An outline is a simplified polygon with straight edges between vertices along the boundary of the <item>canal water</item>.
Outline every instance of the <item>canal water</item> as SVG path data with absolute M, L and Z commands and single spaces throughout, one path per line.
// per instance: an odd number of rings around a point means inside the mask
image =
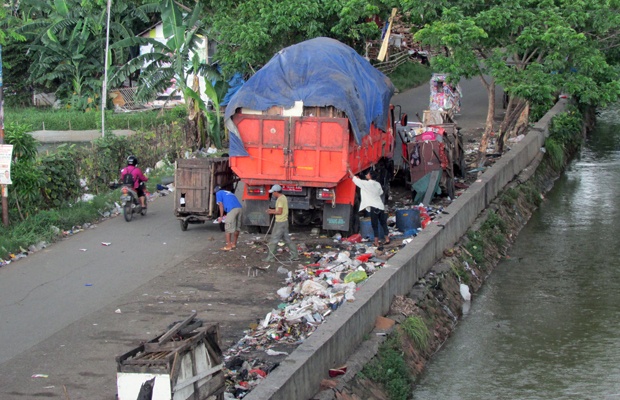
M 474 299 L 470 309 L 451 337 L 428 365 L 413 393 L 413 399 L 620 399 L 620 108 L 601 112 L 596 131 L 591 134 L 580 154 L 547 195 L 544 203 L 520 233 L 506 260 L 501 262 Z

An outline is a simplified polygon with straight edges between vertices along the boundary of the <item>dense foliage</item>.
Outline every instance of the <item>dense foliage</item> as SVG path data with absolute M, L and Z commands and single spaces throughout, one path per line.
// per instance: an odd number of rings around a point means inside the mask
M 52 152 L 39 154 L 37 148 L 39 144 L 28 133 L 31 129 L 29 125 L 11 123 L 6 126 L 5 142 L 14 146 L 14 158 L 11 169 L 12 184 L 9 191 L 9 220 L 14 223 L 45 210 L 57 209 L 76 204 L 84 193 L 100 194 L 109 192 L 109 184 L 119 179 L 121 168 L 125 167 L 127 155 L 133 154 L 138 157 L 142 168 L 152 167 L 160 160 L 172 162 L 191 147 L 187 143 L 187 131 L 185 125 L 175 122 L 168 125 L 161 125 L 156 130 L 140 132 L 128 137 L 115 136 L 109 133 L 87 146 L 61 145 Z
M 197 3 L 163 0 L 140 3 L 136 1 L 114 2 L 110 14 L 110 56 L 111 86 L 138 81 L 138 98 L 147 98 L 175 83 L 185 99 L 196 145 L 221 144 L 223 132 L 217 111 L 227 79 L 238 71 L 247 77 L 257 70 L 282 48 L 313 37 L 329 35 L 363 52 L 367 41 L 379 39 L 391 8 L 396 7 L 418 40 L 432 48 L 434 70 L 450 73 L 454 80 L 479 76 L 487 87 L 490 100 L 485 134 L 480 150 L 484 152 L 486 139 L 493 128 L 495 86 L 500 85 L 510 95 L 505 117 L 499 129 L 500 148 L 508 136 L 516 133 L 526 124 L 529 113 L 539 115 L 563 93 L 591 106 L 605 105 L 618 99 L 620 92 L 620 0 L 575 1 L 571 0 L 465 0 L 423 1 L 351 0 L 303 0 L 292 2 L 280 0 L 205 0 Z M 24 0 L 2 10 L 5 17 L 0 24 L 0 42 L 6 42 L 6 63 L 10 102 L 21 103 L 18 93 L 44 86 L 55 91 L 64 103 L 80 110 L 99 108 L 103 67 L 106 18 L 105 2 L 89 0 Z M 162 41 L 137 35 L 160 20 L 166 39 Z M 152 50 L 140 55 L 138 45 L 150 45 Z M 203 54 L 205 36 L 209 42 L 209 54 Z M 29 41 L 18 45 L 17 40 L 25 38 Z M 205 93 L 211 104 L 203 101 Z
M 571 0 L 519 0 L 486 2 L 477 0 L 445 1 L 446 2 L 425 1 L 410 2 L 408 9 L 424 27 L 415 34 L 416 39 L 443 51 L 431 61 L 435 69 L 451 73 L 455 80 L 478 76 L 486 85 L 490 99 L 484 141 L 493 128 L 495 85 L 501 85 L 510 97 L 504 120 L 500 127 L 500 152 L 505 139 L 518 128 L 519 119 L 532 107 L 542 106 L 547 110 L 560 93 L 571 96 L 581 103 L 594 106 L 605 105 L 617 100 L 620 95 L 620 70 L 618 66 L 617 49 L 620 44 L 620 2 L 616 0 L 575 1 Z M 481 154 L 487 149 L 480 145 Z

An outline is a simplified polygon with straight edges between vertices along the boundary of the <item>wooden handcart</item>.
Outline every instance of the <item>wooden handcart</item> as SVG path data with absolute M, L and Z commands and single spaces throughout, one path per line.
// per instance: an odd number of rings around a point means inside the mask
M 183 231 L 187 230 L 189 224 L 204 223 L 219 216 L 215 196 L 212 191 L 217 186 L 234 192 L 238 179 L 230 167 L 229 157 L 207 157 L 205 158 L 183 159 L 176 160 L 174 177 L 175 189 L 175 200 L 174 211 Z

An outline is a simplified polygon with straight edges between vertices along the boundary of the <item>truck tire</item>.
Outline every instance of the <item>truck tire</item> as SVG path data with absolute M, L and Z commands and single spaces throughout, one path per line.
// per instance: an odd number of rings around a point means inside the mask
M 354 234 L 359 233 L 360 229 L 360 217 L 358 212 L 361 199 L 359 189 L 356 190 L 355 200 L 352 208 L 351 208 L 349 228 L 347 232 L 347 236 L 350 236 Z
M 248 225 L 247 227 L 248 233 L 257 234 L 261 234 L 262 232 L 261 226 L 253 225 Z

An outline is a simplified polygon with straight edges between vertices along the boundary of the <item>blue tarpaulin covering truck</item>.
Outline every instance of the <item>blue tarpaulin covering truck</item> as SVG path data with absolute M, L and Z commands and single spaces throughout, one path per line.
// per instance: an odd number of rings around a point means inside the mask
M 266 211 L 270 203 L 268 190 L 272 184 L 280 184 L 289 201 L 291 224 L 320 224 L 323 229 L 356 233 L 359 228 L 358 206 L 359 194 L 347 171 L 358 173 L 372 167 L 384 172 L 382 182 L 388 189 L 394 146 L 393 106 L 389 103 L 395 89 L 389 79 L 351 48 L 333 39 L 321 37 L 306 41 L 281 50 L 234 94 L 226 108 L 225 121 L 230 133 L 230 166 L 244 184 L 244 224 L 250 227 L 268 226 L 270 222 Z

